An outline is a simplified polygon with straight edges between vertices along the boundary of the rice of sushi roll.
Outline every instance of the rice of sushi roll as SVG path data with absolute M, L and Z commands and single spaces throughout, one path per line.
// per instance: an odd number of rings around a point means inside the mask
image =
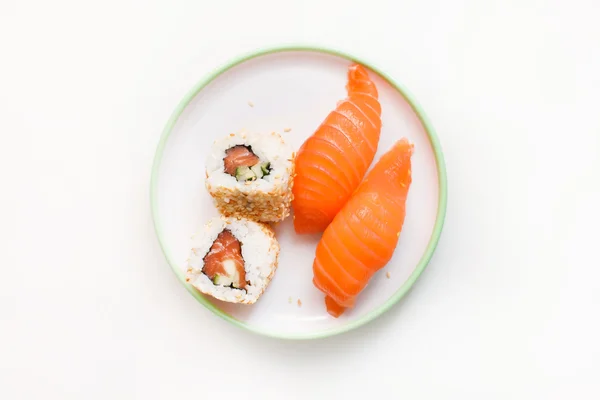
M 279 252 L 279 245 L 271 227 L 266 224 L 245 219 L 217 217 L 208 221 L 203 230 L 194 236 L 191 253 L 186 270 L 186 281 L 203 293 L 225 302 L 251 304 L 255 303 L 268 286 L 277 268 Z
M 227 217 L 245 218 L 263 222 L 278 222 L 289 216 L 291 207 L 295 154 L 279 134 L 275 132 L 268 134 L 232 133 L 214 142 L 206 162 L 206 187 L 220 213 Z

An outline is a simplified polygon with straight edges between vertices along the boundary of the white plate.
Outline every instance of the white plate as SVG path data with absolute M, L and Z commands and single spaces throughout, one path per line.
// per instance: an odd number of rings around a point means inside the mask
M 316 338 L 343 332 L 368 322 L 385 311 L 402 297 L 424 269 L 436 246 L 443 224 L 446 200 L 446 181 L 442 153 L 430 125 L 410 95 L 390 79 L 376 73 L 374 67 L 361 60 L 332 50 L 294 47 L 263 50 L 237 59 L 216 71 L 197 85 L 182 101 L 167 124 L 157 151 L 152 178 L 152 206 L 156 231 L 167 260 L 181 281 L 198 300 L 218 315 L 235 324 L 261 334 L 285 338 Z M 315 249 L 319 236 L 299 236 L 294 233 L 291 217 L 287 219 L 276 228 L 281 248 L 279 267 L 268 289 L 255 305 L 232 305 L 207 298 L 184 282 L 183 268 L 190 248 L 190 237 L 210 216 L 218 215 L 204 186 L 204 159 L 214 139 L 242 129 L 253 131 L 278 131 L 296 150 L 346 94 L 345 87 L 350 58 L 367 66 L 380 94 L 383 127 L 376 161 L 400 137 L 407 137 L 416 145 L 413 160 L 413 181 L 408 197 L 406 219 L 397 249 L 388 265 L 375 275 L 358 299 L 356 307 L 336 319 L 326 312 L 323 294 L 312 285 L 312 265 Z

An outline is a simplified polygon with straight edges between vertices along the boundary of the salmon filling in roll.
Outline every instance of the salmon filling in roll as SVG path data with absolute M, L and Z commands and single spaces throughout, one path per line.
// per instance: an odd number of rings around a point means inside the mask
M 229 230 L 225 229 L 220 233 L 203 260 L 205 264 L 201 271 L 216 285 L 226 286 L 232 288 L 245 289 L 246 285 L 244 261 L 241 254 L 241 244 L 233 235 Z
M 263 178 L 268 175 L 269 175 L 271 170 L 269 162 L 261 162 L 260 158 L 253 153 L 251 147 L 239 145 L 237 145 L 226 150 L 226 155 L 223 160 L 226 173 L 234 177 L 239 181 L 251 181 Z

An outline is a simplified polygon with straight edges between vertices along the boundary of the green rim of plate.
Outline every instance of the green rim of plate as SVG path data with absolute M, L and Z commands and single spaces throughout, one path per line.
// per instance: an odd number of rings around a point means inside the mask
M 321 46 L 305 45 L 285 45 L 260 49 L 240 56 L 228 62 L 207 75 L 188 92 L 176 107 L 163 130 L 154 158 L 151 178 L 150 197 L 152 214 L 155 230 L 162 250 L 171 268 L 179 280 L 196 299 L 213 313 L 236 326 L 257 334 L 282 339 L 317 339 L 336 335 L 352 330 L 370 322 L 387 311 L 406 294 L 427 266 L 435 250 L 443 228 L 446 211 L 447 199 L 447 177 L 443 154 L 439 140 L 430 121 L 426 117 L 425 113 L 408 90 L 394 80 L 389 76 L 363 59 L 342 51 Z M 217 307 L 185 281 L 184 273 L 175 262 L 173 256 L 164 244 L 162 228 L 157 209 L 157 190 L 158 172 L 166 143 L 182 112 L 199 92 L 221 74 L 242 63 L 258 57 L 276 53 L 294 51 L 315 52 L 337 56 L 364 65 L 384 79 L 402 95 L 412 108 L 419 119 L 429 138 L 436 160 L 438 177 L 439 193 L 437 214 L 433 232 L 426 249 L 417 266 L 410 276 L 396 292 L 382 305 L 356 320 L 342 326 L 313 333 L 291 334 L 279 333 L 258 328 L 236 319 Z

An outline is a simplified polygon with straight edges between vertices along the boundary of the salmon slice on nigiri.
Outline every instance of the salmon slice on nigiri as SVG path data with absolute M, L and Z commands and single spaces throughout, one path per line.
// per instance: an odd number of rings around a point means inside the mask
M 412 181 L 411 174 L 411 161 L 413 146 L 406 138 L 396 142 L 388 152 L 383 155 L 324 232 L 318 244 L 313 265 L 313 284 L 326 295 L 325 303 L 329 313 L 336 318 L 347 308 L 353 307 L 357 297 L 375 273 L 385 266 L 391 258 L 397 245 L 404 222 L 407 195 Z
M 293 189 L 294 227 L 297 234 L 306 234 L 323 232 L 360 183 L 371 164 L 377 150 L 381 128 L 381 110 L 376 86 L 370 78 L 365 68 L 357 64 L 352 64 L 348 70 L 347 97 L 338 103 L 336 109 L 331 112 L 317 129 L 303 144 L 299 150 L 295 162 L 296 175 Z

